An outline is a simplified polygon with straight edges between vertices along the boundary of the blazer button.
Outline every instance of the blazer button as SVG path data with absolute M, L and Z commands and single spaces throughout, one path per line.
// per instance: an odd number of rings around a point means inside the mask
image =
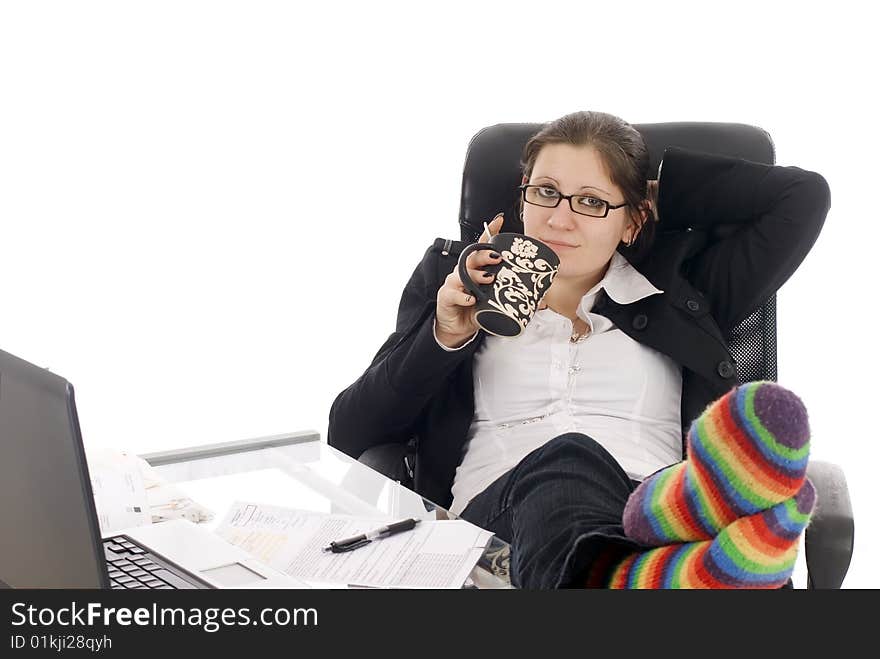
M 633 318 L 632 325 L 636 330 L 641 330 L 645 329 L 648 323 L 648 317 L 644 314 L 638 314 Z
M 688 299 L 686 303 L 688 309 L 693 312 L 699 311 L 700 305 L 698 301 L 692 299 Z
M 726 379 L 732 377 L 736 372 L 735 368 L 731 362 L 724 360 L 719 363 L 717 367 L 717 372 L 721 377 Z

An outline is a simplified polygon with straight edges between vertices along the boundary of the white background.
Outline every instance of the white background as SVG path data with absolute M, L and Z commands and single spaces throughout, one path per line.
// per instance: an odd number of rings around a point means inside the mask
M 779 293 L 779 380 L 802 396 L 810 410 L 815 458 L 836 462 L 845 468 L 857 523 L 856 550 L 846 587 L 878 587 L 875 474 L 878 464 L 876 373 L 877 156 L 876 36 L 855 3 L 729 3 L 725 11 L 703 3 L 470 2 L 414 3 L 176 2 L 6 2 L 0 5 L 0 348 L 54 370 L 75 384 L 86 443 L 145 451 L 309 429 L 325 432 L 332 398 L 360 374 L 393 327 L 400 291 L 428 244 L 437 236 L 456 237 L 462 163 L 469 138 L 483 126 L 507 121 L 546 121 L 580 108 L 612 112 L 634 123 L 689 120 L 742 122 L 762 126 L 775 140 L 778 163 L 818 170 L 832 186 L 832 206 L 824 231 L 806 261 Z

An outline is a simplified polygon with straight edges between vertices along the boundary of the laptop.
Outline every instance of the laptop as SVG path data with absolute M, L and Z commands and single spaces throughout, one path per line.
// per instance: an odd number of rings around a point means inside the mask
M 0 586 L 18 588 L 200 589 L 213 588 L 308 588 L 308 584 L 273 569 L 216 535 L 186 520 L 171 520 L 101 536 L 77 414 L 73 386 L 62 377 L 0 350 L 0 527 L 4 538 L 0 546 Z

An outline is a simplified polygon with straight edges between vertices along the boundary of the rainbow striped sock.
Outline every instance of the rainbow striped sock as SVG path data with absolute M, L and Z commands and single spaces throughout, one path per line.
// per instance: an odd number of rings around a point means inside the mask
M 790 391 L 772 382 L 758 381 L 739 385 L 714 402 L 692 423 L 687 436 L 688 459 L 654 474 L 639 485 L 629 498 L 622 517 L 626 535 L 647 547 L 712 539 L 723 529 L 739 518 L 764 511 L 793 496 L 804 484 L 809 451 L 809 427 L 806 409 L 800 399 Z
M 815 491 L 810 481 L 806 480 L 800 491 L 795 495 L 764 511 L 737 519 L 720 531 L 714 539 L 669 545 L 634 553 L 622 560 L 610 573 L 607 587 L 618 589 L 713 588 L 781 588 L 792 574 L 797 554 L 799 537 L 807 525 L 815 505 Z

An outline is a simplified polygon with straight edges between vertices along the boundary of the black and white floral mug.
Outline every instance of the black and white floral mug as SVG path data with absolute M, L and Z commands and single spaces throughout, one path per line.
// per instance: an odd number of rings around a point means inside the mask
M 559 257 L 549 246 L 533 238 L 517 233 L 500 233 L 491 237 L 488 242 L 471 244 L 462 251 L 458 263 L 458 272 L 463 286 L 477 298 L 475 321 L 482 329 L 491 334 L 504 337 L 515 337 L 522 333 L 536 311 L 540 300 L 549 288 L 559 269 Z M 496 276 L 492 284 L 479 284 L 473 281 L 468 274 L 466 265 L 468 256 L 477 250 L 492 250 L 500 254 L 502 262 L 486 266 L 484 270 Z

